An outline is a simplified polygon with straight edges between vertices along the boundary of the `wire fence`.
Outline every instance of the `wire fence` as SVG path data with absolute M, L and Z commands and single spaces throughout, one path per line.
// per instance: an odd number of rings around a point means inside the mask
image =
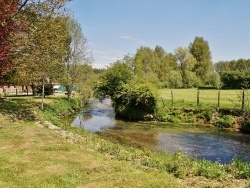
M 248 108 L 249 108 L 249 97 L 250 95 L 248 90 L 208 90 L 186 89 L 176 89 L 172 90 L 168 89 L 163 89 L 160 94 L 162 101 L 163 105 L 178 106 L 211 106 L 221 108 L 234 108 L 242 110 Z

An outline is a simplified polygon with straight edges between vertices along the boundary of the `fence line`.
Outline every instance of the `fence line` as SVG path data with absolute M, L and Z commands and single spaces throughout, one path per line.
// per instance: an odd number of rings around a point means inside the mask
M 168 101 L 170 102 L 172 106 L 177 105 L 179 105 L 180 102 L 185 103 L 189 103 L 195 105 L 195 100 L 197 106 L 206 104 L 213 105 L 219 107 L 225 107 L 236 108 L 242 110 L 243 110 L 247 107 L 249 100 L 248 96 L 248 92 L 245 90 L 207 90 L 181 89 L 179 89 L 174 90 L 163 90 L 162 99 L 163 99 L 167 102 Z M 170 96 L 168 92 L 165 91 L 170 91 Z M 165 102 L 164 107 L 166 104 Z

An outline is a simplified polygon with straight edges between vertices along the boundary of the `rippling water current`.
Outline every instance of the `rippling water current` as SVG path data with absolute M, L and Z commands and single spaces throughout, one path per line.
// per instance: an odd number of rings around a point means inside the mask
M 182 152 L 189 156 L 214 161 L 218 160 L 222 163 L 228 163 L 235 157 L 240 157 L 250 162 L 250 135 L 246 135 L 241 133 L 224 131 L 213 127 L 189 125 L 178 125 L 165 123 L 147 122 L 128 122 L 115 119 L 115 113 L 113 108 L 112 108 L 110 99 L 106 99 L 101 101 L 97 99 L 93 99 L 88 107 L 84 108 L 74 119 L 73 123 L 76 127 L 87 130 L 92 133 L 98 133 L 110 140 L 119 142 L 119 143 L 137 147 L 147 147 L 153 150 L 164 150 L 171 153 L 178 152 Z

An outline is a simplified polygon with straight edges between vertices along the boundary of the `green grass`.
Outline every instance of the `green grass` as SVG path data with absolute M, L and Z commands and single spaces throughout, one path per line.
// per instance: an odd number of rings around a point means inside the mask
M 149 169 L 145 170 L 135 166 L 131 163 L 124 161 L 113 160 L 93 149 L 91 143 L 86 143 L 84 137 L 78 137 L 69 133 L 54 131 L 36 126 L 32 123 L 24 123 L 17 122 L 10 124 L 8 123 L 1 127 L 0 132 L 0 140 L 1 144 L 0 151 L 0 187 L 79 187 L 166 187 L 181 187 L 177 180 L 171 175 L 164 172 L 160 173 L 154 169 Z
M 103 187 L 160 187 L 197 187 L 226 187 L 230 188 L 237 187 L 245 187 L 250 176 L 248 172 L 250 168 L 249 164 L 239 161 L 235 161 L 233 165 L 226 166 L 206 161 L 199 161 L 191 159 L 180 153 L 173 155 L 162 152 L 152 152 L 148 150 L 141 150 L 129 147 L 125 147 L 102 139 L 98 135 L 93 135 L 84 131 L 68 127 L 67 130 L 61 129 L 50 129 L 49 127 L 38 124 L 33 120 L 17 120 L 13 122 L 9 117 L 17 105 L 25 106 L 25 101 L 20 101 L 13 99 L 12 101 L 0 104 L 0 187 Z M 53 105 L 65 103 L 60 100 L 55 99 L 51 99 L 50 104 L 53 112 Z M 36 102 L 33 107 L 31 102 L 28 107 L 39 112 Z M 5 108 L 10 108 L 7 115 Z M 30 102 L 34 99 L 25 98 Z
M 242 90 L 203 90 L 199 90 L 199 94 L 200 98 L 199 101 L 201 106 L 218 107 L 218 92 L 220 91 L 220 108 L 233 108 L 240 109 L 241 107 L 241 102 Z M 198 90 L 196 89 L 161 89 L 163 90 L 159 90 L 160 96 L 164 101 L 166 106 L 167 105 L 172 105 L 171 91 L 172 91 L 174 104 L 175 107 L 186 106 L 196 107 L 197 105 L 197 94 Z M 248 92 L 246 92 L 246 99 L 250 97 L 248 97 Z

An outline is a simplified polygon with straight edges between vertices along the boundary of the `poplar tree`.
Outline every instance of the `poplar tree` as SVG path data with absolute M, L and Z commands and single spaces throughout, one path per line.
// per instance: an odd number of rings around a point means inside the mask
M 88 65 L 92 62 L 92 55 L 90 50 L 88 44 L 87 40 L 83 33 L 82 29 L 80 25 L 77 21 L 73 19 L 69 19 L 68 23 L 67 24 L 67 28 L 70 38 L 70 47 L 67 61 L 65 63 L 65 74 L 62 82 L 66 87 L 67 93 L 69 99 L 73 90 L 82 85 L 82 83 L 87 81 L 88 77 L 91 73 L 90 68 Z
M 196 59 L 197 63 L 194 68 L 194 71 L 199 78 L 200 78 L 203 83 L 203 84 L 207 84 L 209 75 L 213 70 L 213 66 L 211 53 L 210 50 L 208 41 L 207 41 L 202 37 L 196 37 L 193 42 L 189 46 L 190 53 L 192 54 L 195 59 Z

